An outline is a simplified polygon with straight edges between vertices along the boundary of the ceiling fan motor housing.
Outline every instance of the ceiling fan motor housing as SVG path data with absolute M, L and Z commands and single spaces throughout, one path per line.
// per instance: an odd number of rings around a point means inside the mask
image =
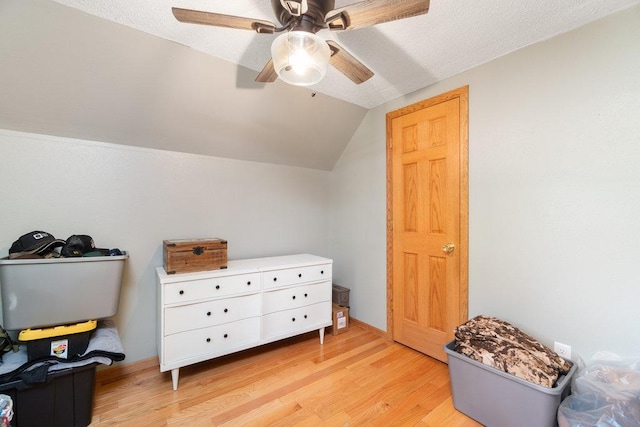
M 286 26 L 292 23 L 291 30 L 305 31 L 315 33 L 321 29 L 326 28 L 325 17 L 327 13 L 334 9 L 335 0 L 306 0 L 307 10 L 299 16 L 292 15 L 287 7 L 284 7 L 281 0 L 271 0 L 274 13 L 279 22 L 284 26 Z

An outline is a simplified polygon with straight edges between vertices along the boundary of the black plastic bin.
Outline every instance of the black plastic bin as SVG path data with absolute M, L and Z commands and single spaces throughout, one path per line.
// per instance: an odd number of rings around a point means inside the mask
M 11 426 L 16 427 L 40 427 L 44 426 L 65 427 L 71 426 L 86 427 L 91 423 L 95 381 L 95 374 L 98 363 L 58 371 L 50 372 L 45 383 L 27 384 L 23 380 L 12 381 L 0 384 L 0 393 L 10 396 L 13 401 L 13 408 L 14 414 Z

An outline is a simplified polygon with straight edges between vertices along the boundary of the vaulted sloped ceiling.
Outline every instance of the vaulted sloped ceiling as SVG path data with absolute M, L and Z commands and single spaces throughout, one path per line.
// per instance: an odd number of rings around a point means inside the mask
M 253 71 L 229 62 L 48 0 L 0 0 L 0 128 L 230 158 L 327 170 L 332 168 L 367 112 L 365 108 L 319 93 L 277 82 L 268 85 L 255 83 Z
M 274 21 L 269 0 L 117 0 L 103 1 L 69 0 L 0 0 L 0 128 L 302 167 L 331 170 L 369 109 L 538 41 L 555 36 L 622 9 L 640 4 L 640 0 L 541 0 L 534 2 L 499 0 L 481 3 L 458 0 L 431 0 L 428 14 L 358 30 L 324 35 L 333 38 L 376 73 L 373 78 L 358 86 L 331 68 L 325 80 L 310 88 L 293 87 L 281 82 L 258 84 L 253 80 L 267 60 L 273 35 L 259 35 L 249 31 L 180 23 L 171 14 L 171 6 L 176 6 Z M 349 5 L 357 0 L 335 0 L 336 7 Z

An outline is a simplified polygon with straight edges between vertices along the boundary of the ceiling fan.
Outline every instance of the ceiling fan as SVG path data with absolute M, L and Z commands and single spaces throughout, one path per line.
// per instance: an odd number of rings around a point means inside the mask
M 335 0 L 271 0 L 273 11 L 281 27 L 269 21 L 173 7 L 172 12 L 176 19 L 181 22 L 255 31 L 260 34 L 283 33 L 274 40 L 271 49 L 272 57 L 257 77 L 255 81 L 265 83 L 275 81 L 278 77 L 285 82 L 296 85 L 307 86 L 319 82 L 324 76 L 329 63 L 355 83 L 360 84 L 372 77 L 374 73 L 333 40 L 324 40 L 315 33 L 321 30 L 341 31 L 357 29 L 427 13 L 429 8 L 429 0 L 365 0 L 335 10 Z

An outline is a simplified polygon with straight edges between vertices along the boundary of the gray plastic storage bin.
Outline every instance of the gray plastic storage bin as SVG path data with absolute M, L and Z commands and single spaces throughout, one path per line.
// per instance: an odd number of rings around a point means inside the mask
M 115 256 L 41 259 L 0 259 L 0 289 L 2 296 L 2 326 L 8 330 L 15 330 L 68 324 L 111 317 L 117 314 L 125 260 L 129 257 L 125 251 L 124 255 Z
M 444 346 L 447 353 L 453 400 L 453 404 L 456 409 L 488 427 L 557 427 L 557 410 L 562 400 L 570 394 L 571 379 L 576 369 L 575 363 L 569 373 L 558 380 L 555 387 L 549 388 L 535 384 L 489 366 L 485 365 L 455 351 L 455 340 Z

